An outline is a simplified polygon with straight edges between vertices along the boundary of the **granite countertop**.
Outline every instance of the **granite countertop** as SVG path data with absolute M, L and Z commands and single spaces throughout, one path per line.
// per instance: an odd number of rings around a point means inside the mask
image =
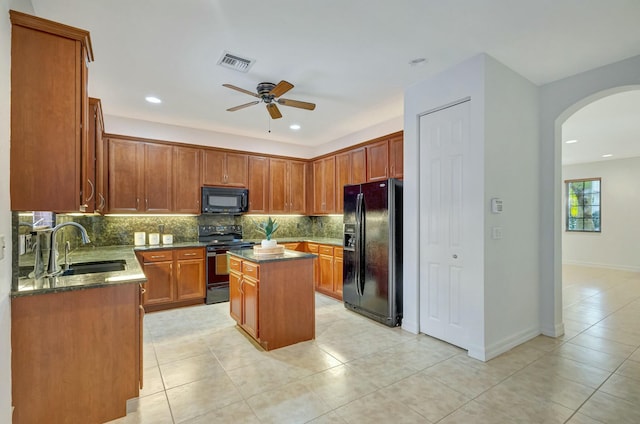
M 143 273 L 132 246 L 114 246 L 110 247 L 96 247 L 80 248 L 71 252 L 69 256 L 69 264 L 95 261 L 126 260 L 126 269 L 122 271 L 116 271 L 75 275 L 51 277 L 38 279 L 24 277 L 18 278 L 18 289 L 11 292 L 11 297 L 15 297 L 42 294 L 101 287 L 116 284 L 144 283 L 148 280 Z
M 309 242 L 328 245 L 343 247 L 343 240 L 339 238 L 333 238 L 311 237 L 284 237 L 280 238 L 275 238 L 278 243 Z M 249 239 L 244 241 L 253 242 L 257 244 L 261 242 L 261 239 Z
M 284 253 L 280 254 L 260 255 L 255 254 L 253 249 L 243 249 L 239 250 L 230 250 L 226 253 L 255 263 L 264 263 L 268 262 L 292 260 L 307 259 L 311 259 L 317 256 L 314 254 L 289 250 L 284 249 Z

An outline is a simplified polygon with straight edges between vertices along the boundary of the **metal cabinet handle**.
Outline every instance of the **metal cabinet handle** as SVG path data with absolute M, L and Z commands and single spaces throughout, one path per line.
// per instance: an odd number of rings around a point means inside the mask
M 93 197 L 95 193 L 94 185 L 92 181 L 89 179 L 87 179 L 87 181 L 89 184 L 91 188 L 91 192 L 90 196 L 86 199 L 86 202 L 89 202 Z
M 152 255 L 151 257 L 152 259 L 163 258 L 166 256 L 162 255 Z
M 244 294 L 244 292 L 242 288 L 242 286 L 244 283 L 244 278 L 241 278 L 239 284 L 239 289 L 240 293 Z
M 183 256 L 194 256 L 197 254 L 195 253 L 184 253 Z
M 100 204 L 98 208 L 99 210 L 103 210 L 106 204 L 106 201 L 102 193 L 97 194 L 99 195 L 100 199 L 101 199 Z

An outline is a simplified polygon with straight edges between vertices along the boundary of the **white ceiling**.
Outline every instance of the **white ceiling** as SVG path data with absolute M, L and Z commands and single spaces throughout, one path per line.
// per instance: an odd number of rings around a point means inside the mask
M 403 90 L 414 84 L 484 51 L 538 85 L 640 54 L 640 1 L 636 0 L 330 0 L 274 0 L 269 2 L 250 0 L 31 0 L 36 15 L 90 31 L 96 60 L 90 64 L 90 96 L 101 98 L 105 114 L 312 146 L 324 144 L 403 114 Z M 263 104 L 234 112 L 226 112 L 227 108 L 252 101 L 253 97 L 221 87 L 226 82 L 252 91 L 262 81 L 277 83 L 283 78 L 296 86 L 283 97 L 317 103 L 315 112 L 279 106 L 284 118 L 271 122 Z M 247 75 L 216 65 L 224 50 L 257 60 Z M 429 59 L 425 65 L 412 67 L 407 62 L 420 56 Z M 159 106 L 147 103 L 143 98 L 152 94 L 164 100 Z M 287 129 L 292 122 L 303 127 L 297 133 Z

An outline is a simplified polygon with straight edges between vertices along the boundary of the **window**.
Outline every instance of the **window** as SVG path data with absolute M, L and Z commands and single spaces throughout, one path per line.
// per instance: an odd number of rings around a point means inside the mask
M 592 178 L 590 179 L 566 180 L 566 231 L 587 232 L 601 232 L 601 178 Z

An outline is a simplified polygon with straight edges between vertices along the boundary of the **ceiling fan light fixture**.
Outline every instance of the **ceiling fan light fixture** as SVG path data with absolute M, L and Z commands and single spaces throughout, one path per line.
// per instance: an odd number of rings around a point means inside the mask
M 574 139 L 570 140 L 565 141 L 565 144 L 573 144 L 578 142 L 578 140 Z
M 291 124 L 289 127 L 291 130 L 296 131 L 301 129 L 301 125 L 297 124 Z
M 146 95 L 145 100 L 150 103 L 157 104 L 162 103 L 162 100 L 154 96 L 147 96 Z

